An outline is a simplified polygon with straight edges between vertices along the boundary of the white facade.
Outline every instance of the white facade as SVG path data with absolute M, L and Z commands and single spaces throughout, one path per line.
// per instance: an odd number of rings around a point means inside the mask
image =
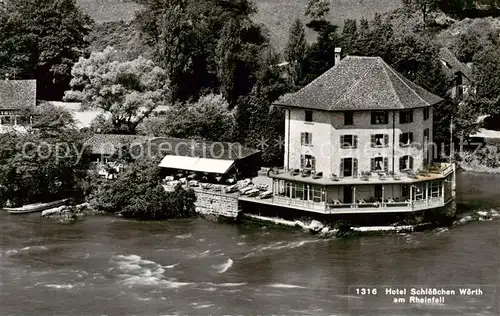
M 285 169 L 305 169 L 301 162 L 307 154 L 314 157 L 315 165 L 311 168 L 317 172 L 323 172 L 324 176 L 329 176 L 333 173 L 343 178 L 342 158 L 352 158 L 358 161 L 352 176 L 359 176 L 362 172 L 381 171 L 398 173 L 402 171 L 410 171 L 409 168 L 401 171 L 400 160 L 403 156 L 411 156 L 413 160 L 413 170 L 421 169 L 426 163 L 424 157 L 428 157 L 426 162 L 432 162 L 432 152 L 437 153 L 437 148 L 432 149 L 433 131 L 432 107 L 411 109 L 413 120 L 408 123 L 400 123 L 400 111 L 387 111 L 387 124 L 372 124 L 372 111 L 358 111 L 352 112 L 352 125 L 344 125 L 344 112 L 337 112 L 318 111 L 295 108 L 289 108 L 285 115 L 285 155 L 284 159 Z M 412 146 L 401 146 L 400 142 L 402 133 L 413 133 Z M 383 170 L 372 170 L 373 158 L 385 165 L 381 166 Z M 341 141 L 344 140 L 344 145 L 356 139 L 356 148 L 343 148 Z M 375 136 L 371 135 L 383 136 L 380 140 L 382 145 L 371 146 Z M 306 111 L 312 111 L 312 122 L 306 121 Z M 305 142 L 303 133 L 309 133 Z M 424 120 L 424 114 L 428 110 L 428 117 Z M 427 156 L 425 151 L 429 147 Z

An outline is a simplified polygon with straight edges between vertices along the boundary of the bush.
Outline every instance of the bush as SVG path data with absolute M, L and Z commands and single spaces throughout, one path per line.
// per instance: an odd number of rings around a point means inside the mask
M 94 209 L 108 213 L 115 214 L 120 214 L 128 218 L 134 218 L 144 220 L 159 220 L 173 218 L 188 217 L 194 215 L 194 203 L 196 198 L 193 190 L 187 191 L 180 186 L 177 187 L 174 192 L 166 192 L 161 183 L 160 171 L 156 161 L 150 160 L 141 160 L 129 166 L 114 180 L 104 181 L 96 187 L 90 197 L 89 202 Z

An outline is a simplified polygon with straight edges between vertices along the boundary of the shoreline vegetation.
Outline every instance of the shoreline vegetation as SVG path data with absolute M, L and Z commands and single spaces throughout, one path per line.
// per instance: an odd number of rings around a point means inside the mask
M 487 145 L 486 147 L 476 152 L 468 151 L 461 154 L 461 158 L 458 164 L 459 168 L 464 171 L 471 172 L 481 173 L 496 174 L 500 174 L 500 146 L 496 145 Z
M 8 202 L 14 206 L 73 197 L 98 212 L 145 220 L 194 216 L 195 193 L 178 187 L 174 192 L 167 192 L 162 188 L 158 162 L 153 160 L 123 161 L 126 166 L 113 181 L 105 181 L 90 171 L 92 156 L 82 144 L 94 133 L 146 135 L 238 143 L 247 147 L 261 149 L 263 167 L 282 166 L 284 157 L 282 142 L 285 128 L 284 109 L 274 106 L 284 95 L 300 90 L 335 65 L 335 48 L 342 48 L 342 55 L 378 56 L 408 79 L 445 99 L 434 111 L 435 123 L 434 143 L 449 144 L 451 122 L 457 135 L 470 135 L 476 128 L 478 115 L 498 115 L 500 111 L 500 34 L 496 28 L 465 29 L 449 47 L 462 63 L 473 63 L 474 74 L 469 95 L 453 99 L 448 92 L 455 79 L 445 73 L 439 55 L 440 45 L 433 32 L 437 29 L 446 29 L 446 24 L 433 25 L 430 10 L 447 13 L 466 10 L 460 0 L 450 12 L 438 6 L 420 6 L 421 1 L 404 1 L 405 6 L 387 14 L 375 14 L 373 19 L 346 20 L 340 29 L 333 21 L 329 0 L 308 0 L 305 17 L 298 17 L 290 26 L 286 47 L 278 52 L 271 44 L 268 30 L 251 18 L 259 10 L 253 0 L 222 1 L 218 0 L 194 1 L 148 1 L 133 19 L 144 47 L 140 52 L 150 51 L 150 55 L 130 56 L 131 50 L 108 47 L 98 51 L 91 51 L 88 35 L 94 22 L 71 0 L 11 0 L 0 6 L 0 72 L 0 78 L 37 79 L 36 100 L 80 101 L 83 109 L 97 109 L 105 113 L 94 120 L 86 130 L 79 130 L 71 112 L 42 102 L 34 108 L 19 109 L 18 122 L 29 122 L 26 133 L 0 134 L 0 208 Z M 500 167 L 483 157 L 486 169 Z M 79 214 L 86 211 L 67 209 L 60 212 Z M 314 41 L 308 41 L 307 34 L 313 34 Z M 471 166 L 480 170 L 472 158 Z M 33 54 L 33 46 L 38 48 L 37 54 Z

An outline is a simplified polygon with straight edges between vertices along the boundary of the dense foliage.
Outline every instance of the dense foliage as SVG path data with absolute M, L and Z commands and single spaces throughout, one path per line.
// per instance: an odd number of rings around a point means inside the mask
M 68 112 L 46 105 L 38 109 L 25 109 L 25 115 L 32 117 L 36 128 L 30 133 L 20 133 L 0 134 L 0 206 L 8 201 L 16 206 L 26 203 L 44 201 L 71 196 L 81 193 L 82 181 L 86 176 L 89 165 L 88 153 L 83 146 L 83 137 L 72 126 L 72 119 Z
M 101 52 L 93 52 L 89 58 L 81 58 L 74 66 L 71 73 L 73 77 L 70 83 L 72 90 L 66 92 L 65 99 L 71 101 L 75 100 L 82 102 L 84 107 L 100 108 L 111 115 L 110 122 L 113 128 L 113 132 L 135 133 L 138 125 L 160 105 L 164 104 L 169 87 L 165 71 L 150 60 L 140 57 L 131 61 L 119 61 L 119 54 L 112 48 L 108 48 Z
M 227 102 L 222 95 L 217 95 L 212 94 L 201 97 L 197 102 L 190 104 L 180 104 L 170 108 L 163 117 L 155 117 L 145 120 L 141 127 L 144 134 L 159 136 L 165 136 L 190 139 L 194 138 L 212 141 L 231 141 L 235 123 L 234 110 L 230 110 Z
M 186 191 L 180 186 L 176 188 L 174 192 L 166 192 L 161 183 L 160 169 L 155 161 L 149 160 L 142 160 L 128 166 L 125 170 L 118 175 L 116 180 L 108 181 L 103 181 L 97 184 L 89 198 L 90 204 L 94 209 L 108 213 L 115 214 L 120 214 L 126 217 L 147 220 L 156 220 L 192 216 L 194 212 L 195 195 L 193 191 Z
M 91 19 L 80 11 L 74 0 L 7 0 L 4 5 L 0 4 L 0 75 L 2 79 L 8 74 L 11 78 L 22 79 L 37 79 L 37 90 L 38 98 L 44 100 L 51 100 L 60 99 L 66 89 L 71 77 L 71 67 L 84 52 L 88 44 L 86 37 L 88 35 Z
M 252 21 L 251 16 L 256 10 L 253 2 L 248 0 L 227 1 L 223 0 L 209 0 L 205 1 L 185 0 L 164 1 L 160 0 L 142 0 L 147 8 L 137 16 L 141 26 L 142 32 L 148 43 L 154 47 L 157 52 L 158 61 L 166 70 L 171 81 L 173 101 L 195 100 L 206 91 L 223 93 L 230 105 L 234 106 L 239 96 L 249 92 L 256 80 L 255 74 L 260 64 L 259 59 L 262 52 L 267 46 L 268 39 L 261 26 Z

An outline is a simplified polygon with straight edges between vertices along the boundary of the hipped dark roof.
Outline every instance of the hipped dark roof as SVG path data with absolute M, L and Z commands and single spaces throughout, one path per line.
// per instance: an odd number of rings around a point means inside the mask
M 0 80 L 0 109 L 7 110 L 20 109 L 18 108 L 36 106 L 36 80 Z
M 134 156 L 139 156 L 142 150 L 144 154 L 150 155 L 156 157 L 163 157 L 167 155 L 171 155 L 193 157 L 198 157 L 214 159 L 235 160 L 242 159 L 261 152 L 257 150 L 246 147 L 238 143 L 220 142 L 198 141 L 187 139 L 160 137 L 158 138 L 151 139 L 138 146 L 132 146 L 131 151 Z
M 133 144 L 141 144 L 151 138 L 151 137 L 139 135 L 132 135 L 110 134 L 93 134 L 83 145 L 87 147 L 90 147 L 91 153 L 97 155 L 103 155 L 110 156 L 115 154 L 118 150 L 129 146 Z
M 284 106 L 331 111 L 354 110 L 395 110 L 425 107 L 439 103 L 442 99 L 407 79 L 392 68 L 379 57 L 367 57 L 347 56 L 338 65 L 333 67 L 309 84 L 297 92 L 283 96 L 276 104 Z

